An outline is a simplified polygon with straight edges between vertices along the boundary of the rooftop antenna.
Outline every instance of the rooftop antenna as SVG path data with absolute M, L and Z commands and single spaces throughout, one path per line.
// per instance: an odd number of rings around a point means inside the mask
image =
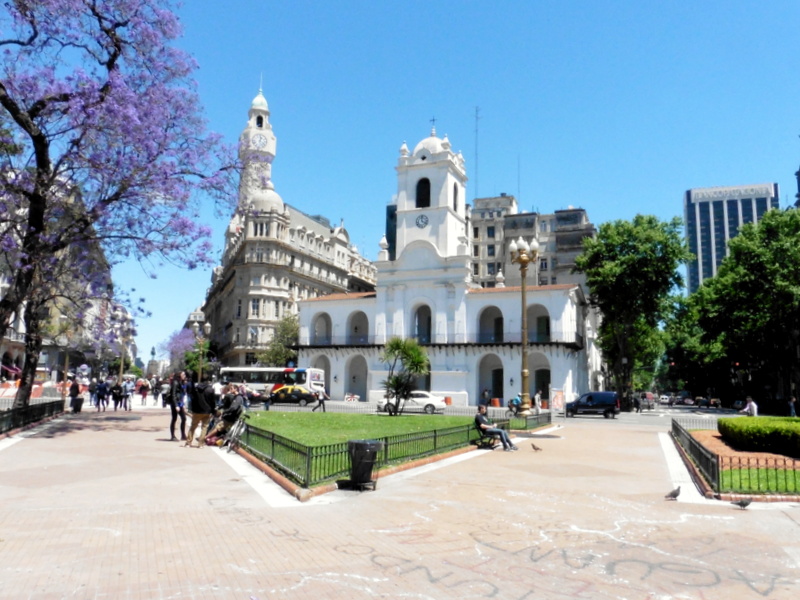
M 479 121 L 480 117 L 479 113 L 480 109 L 478 105 L 475 108 L 475 165 L 474 169 L 475 175 L 475 198 L 479 198 L 478 175 L 478 166 L 479 130 Z
M 263 89 L 263 70 L 260 74 L 259 91 L 261 93 Z

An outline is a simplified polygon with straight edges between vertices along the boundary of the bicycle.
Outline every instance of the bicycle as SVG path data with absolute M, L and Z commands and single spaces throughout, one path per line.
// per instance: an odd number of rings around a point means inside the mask
M 250 419 L 250 414 L 243 412 L 237 420 L 226 433 L 223 442 L 223 446 L 227 446 L 227 451 L 230 453 L 239 446 L 241 436 L 244 432 L 246 424 L 246 420 Z
M 512 418 L 517 416 L 521 411 L 521 405 L 511 404 L 505 414 L 506 418 Z

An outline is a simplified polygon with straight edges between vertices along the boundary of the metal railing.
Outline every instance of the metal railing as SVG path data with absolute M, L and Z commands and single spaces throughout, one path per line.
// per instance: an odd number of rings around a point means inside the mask
M 308 487 L 347 476 L 350 472 L 351 462 L 347 442 L 312 447 L 304 445 L 274 433 L 247 424 L 240 443 L 261 459 L 303 487 Z M 374 439 L 384 443 L 378 458 L 377 466 L 384 466 L 442 453 L 469 445 L 471 441 L 477 438 L 477 432 L 472 424 L 421 433 L 414 433 Z
M 796 494 L 800 493 L 800 461 L 787 457 L 752 457 L 718 456 L 719 472 L 719 491 L 730 492 Z
M 14 429 L 20 428 L 44 419 L 64 412 L 64 402 L 60 400 L 28 405 L 30 406 L 18 409 L 7 410 L 0 412 L 0 433 L 5 433 Z
M 800 460 L 780 456 L 756 457 L 720 456 L 708 450 L 690 434 L 689 429 L 716 430 L 716 420 L 693 418 L 672 419 L 672 435 L 690 457 L 706 480 L 715 492 L 800 494 Z
M 453 336 L 447 336 L 426 334 L 409 336 L 423 345 L 454 343 L 460 344 L 467 343 L 490 344 L 520 344 L 522 339 L 521 333 L 517 331 L 498 334 L 491 332 L 478 332 L 467 335 L 457 334 Z M 300 346 L 334 346 L 381 345 L 386 343 L 387 336 L 368 335 L 352 333 L 334 336 L 327 333 L 313 333 L 309 335 L 301 335 L 298 342 Z M 584 347 L 584 338 L 580 333 L 573 331 L 554 331 L 549 333 L 541 333 L 531 332 L 528 337 L 529 344 L 563 344 L 580 348 Z
M 239 442 L 251 452 L 302 487 L 309 487 L 348 476 L 352 467 L 347 442 L 318 446 L 306 446 L 275 433 L 260 429 L 248 423 Z M 374 439 L 384 442 L 376 466 L 380 467 L 400 463 L 450 451 L 470 445 L 479 436 L 473 423 L 426 432 L 417 432 Z M 551 423 L 551 412 L 536 415 L 494 420 L 496 426 L 503 429 L 527 430 Z M 375 405 L 367 403 L 337 403 L 342 412 L 375 412 Z M 445 414 L 474 414 L 474 407 L 448 407 Z M 295 406 L 278 405 L 273 409 L 291 412 L 309 409 Z
M 689 424 L 687 419 L 681 422 L 673 418 L 672 423 L 672 435 L 691 458 L 700 471 L 709 483 L 715 492 L 719 492 L 719 468 L 717 455 L 709 451 L 696 440 L 689 432 L 685 426 L 691 426 L 694 429 L 710 429 L 705 422 L 698 419 L 694 420 L 703 425 L 702 427 L 695 427 Z

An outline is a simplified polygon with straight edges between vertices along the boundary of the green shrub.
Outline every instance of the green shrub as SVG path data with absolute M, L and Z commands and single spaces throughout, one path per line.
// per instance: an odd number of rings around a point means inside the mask
M 739 417 L 737 418 L 723 418 L 718 420 L 718 430 L 724 440 L 733 447 L 743 451 L 768 452 L 800 459 L 800 420 L 789 417 Z

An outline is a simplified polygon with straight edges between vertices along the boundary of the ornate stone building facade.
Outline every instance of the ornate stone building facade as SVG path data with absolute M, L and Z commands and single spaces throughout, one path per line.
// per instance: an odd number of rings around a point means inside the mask
M 375 283 L 375 268 L 351 243 L 343 223 L 334 226 L 323 216 L 306 214 L 282 200 L 272 181 L 272 164 L 276 155 L 277 141 L 269 121 L 270 111 L 260 90 L 248 111 L 248 121 L 239 139 L 239 154 L 243 167 L 239 188 L 238 207 L 227 228 L 221 264 L 213 270 L 212 281 L 202 311 L 212 326 L 210 338 L 222 365 L 233 366 L 256 363 L 258 353 L 268 348 L 278 322 L 287 315 L 296 314 L 298 301 L 334 293 L 371 291 Z

